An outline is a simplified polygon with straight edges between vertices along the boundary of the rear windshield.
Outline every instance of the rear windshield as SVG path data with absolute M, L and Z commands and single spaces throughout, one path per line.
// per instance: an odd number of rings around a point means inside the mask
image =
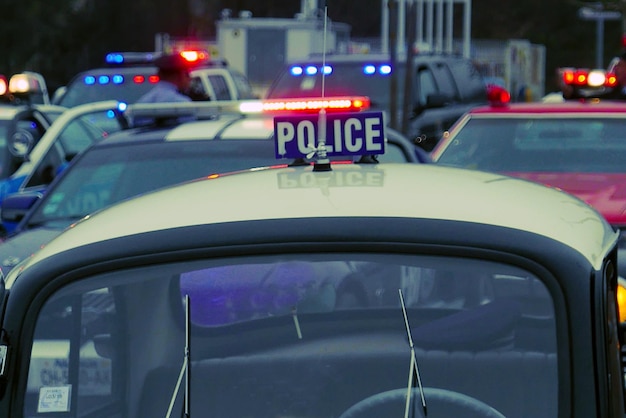
M 91 213 L 104 207 L 134 196 L 178 183 L 215 174 L 279 164 L 290 164 L 290 160 L 276 160 L 274 144 L 271 140 L 249 140 L 235 139 L 226 141 L 182 141 L 160 142 L 150 144 L 144 143 L 120 146 L 94 148 L 83 155 L 64 176 L 47 194 L 42 202 L 32 214 L 28 222 L 28 226 L 47 225 L 64 226 Z M 407 157 L 398 146 L 387 143 L 385 154 L 380 156 L 380 162 L 406 162 Z
M 504 416 L 521 418 L 556 417 L 560 385 L 557 363 L 555 310 L 552 297 L 542 280 L 530 272 L 514 266 L 479 259 L 410 254 L 342 252 L 312 253 L 300 247 L 297 252 L 276 252 L 240 257 L 213 257 L 172 264 L 160 259 L 158 265 L 116 270 L 86 278 L 56 291 L 38 313 L 33 347 L 30 353 L 23 416 L 94 416 L 88 412 L 115 410 L 118 417 L 166 417 L 173 404 L 174 416 L 181 416 L 184 391 L 196 417 L 403 417 L 409 374 L 414 371 L 408 338 L 415 344 L 415 355 L 422 391 L 416 388 L 411 396 L 417 405 L 422 394 L 430 411 L 448 411 L 432 417 Z M 178 386 L 186 349 L 191 353 L 187 385 Z
M 276 163 L 272 141 L 258 141 L 210 141 L 166 142 L 99 148 L 85 154 L 50 192 L 31 218 L 30 224 L 64 222 L 76 218 L 80 218 L 94 211 L 127 198 L 163 187 L 216 173 L 232 171 L 259 166 L 266 166 Z
M 149 81 L 149 76 L 155 74 L 157 70 L 147 67 L 130 72 L 126 70 L 122 71 L 117 71 L 113 69 L 109 72 L 105 73 L 99 72 L 86 72 L 79 75 L 70 82 L 64 95 L 59 99 L 57 104 L 67 107 L 72 107 L 88 103 L 107 100 L 116 100 L 128 103 L 133 103 L 139 99 L 142 95 L 154 87 L 155 83 Z

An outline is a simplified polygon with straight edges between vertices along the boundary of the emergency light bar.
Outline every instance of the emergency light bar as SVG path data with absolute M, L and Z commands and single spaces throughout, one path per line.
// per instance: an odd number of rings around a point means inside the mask
M 329 111 L 334 111 L 353 112 L 366 110 L 370 108 L 370 101 L 369 97 L 363 96 L 346 96 L 344 97 L 314 98 L 274 99 L 270 99 L 255 101 L 249 101 L 241 102 L 240 111 L 244 113 L 257 113 L 304 112 L 316 112 L 322 109 Z
M 153 103 L 139 103 L 129 104 L 123 114 L 132 122 L 138 118 L 167 119 L 185 118 L 192 117 L 199 120 L 216 118 L 220 114 L 235 113 L 240 114 L 239 106 L 241 101 L 193 101 L 191 102 Z
M 154 52 L 114 52 L 108 53 L 105 57 L 105 63 L 112 65 L 121 65 L 144 64 L 151 64 L 161 54 Z
M 225 101 L 201 101 L 166 103 L 139 103 L 129 104 L 124 114 L 131 124 L 138 119 L 164 119 L 191 118 L 200 120 L 205 119 L 214 119 L 221 115 L 230 114 L 247 115 L 292 115 L 300 113 L 309 114 L 316 112 L 323 108 L 330 112 L 357 112 L 369 109 L 370 105 L 370 98 L 365 96 L 351 97 L 344 97 L 297 99 L 281 99 L 242 101 L 237 100 Z
M 561 74 L 562 82 L 567 85 L 595 88 L 600 87 L 613 87 L 617 86 L 617 79 L 614 73 L 608 72 L 601 69 L 588 70 L 590 69 L 564 68 L 560 70 Z

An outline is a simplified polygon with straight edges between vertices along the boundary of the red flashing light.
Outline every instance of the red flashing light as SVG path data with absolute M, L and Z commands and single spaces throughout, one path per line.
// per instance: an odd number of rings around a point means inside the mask
M 8 80 L 5 75 L 0 75 L 0 96 L 3 96 L 7 94 L 8 92 Z
M 363 111 L 369 109 L 371 104 L 369 97 L 362 96 L 360 97 L 349 97 L 310 98 L 286 99 L 268 99 L 260 101 L 252 101 L 243 103 L 240 107 L 242 111 L 247 112 L 315 112 L 325 108 L 328 111 L 341 111 L 350 112 Z
M 487 96 L 489 103 L 493 106 L 503 106 L 510 103 L 511 97 L 509 92 L 504 88 L 499 86 L 493 85 L 488 85 Z
M 203 50 L 184 50 L 179 52 L 180 56 L 182 56 L 187 62 L 197 64 L 195 63 L 200 63 L 209 60 L 210 56 L 208 52 Z
M 152 75 L 148 77 L 148 82 L 152 84 L 158 83 L 159 81 L 159 76 L 157 75 Z
M 588 72 L 585 70 L 576 70 L 574 73 L 573 85 L 574 84 L 582 86 L 587 85 L 588 76 Z
M 604 85 L 608 87 L 616 87 L 618 84 L 617 78 L 615 74 L 613 73 L 607 73 Z
M 142 75 L 135 75 L 133 78 L 133 82 L 136 84 L 141 84 L 145 81 L 145 77 Z
M 572 84 L 574 80 L 574 70 L 570 69 L 564 69 L 566 70 L 562 70 L 562 78 L 564 83 L 567 84 Z

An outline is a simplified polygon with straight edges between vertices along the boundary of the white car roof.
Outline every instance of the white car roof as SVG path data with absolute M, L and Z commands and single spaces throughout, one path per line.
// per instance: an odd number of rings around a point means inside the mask
M 187 226 L 254 220 L 311 217 L 402 217 L 450 220 L 493 225 L 528 231 L 565 243 L 582 254 L 596 267 L 600 267 L 603 254 L 596 253 L 599 244 L 608 249 L 617 239 L 617 235 L 601 215 L 582 201 L 565 193 L 535 183 L 496 174 L 423 164 L 350 164 L 334 165 L 331 172 L 315 172 L 311 166 L 252 170 L 211 180 L 200 180 L 142 196 L 119 204 L 91 216 L 88 220 L 77 223 L 34 255 L 30 263 L 74 247 L 128 235 Z
M 218 136 L 224 139 L 271 139 L 274 131 L 272 116 L 262 116 L 264 115 L 244 117 L 240 115 L 225 114 L 214 120 L 207 120 L 191 122 L 187 122 L 176 127 L 169 132 L 166 136 L 166 140 L 170 141 L 181 140 L 188 140 L 212 138 Z

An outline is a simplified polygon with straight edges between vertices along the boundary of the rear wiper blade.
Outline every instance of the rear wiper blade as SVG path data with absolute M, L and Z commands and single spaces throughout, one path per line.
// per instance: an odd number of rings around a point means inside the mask
M 427 415 L 427 408 L 422 384 L 420 376 L 419 369 L 416 358 L 415 350 L 413 342 L 406 308 L 402 291 L 403 290 L 399 289 L 399 296 L 409 344 L 411 357 L 410 364 L 409 375 L 405 408 L 405 413 L 404 418 L 408 418 L 412 404 L 412 392 L 416 385 L 416 383 L 419 389 L 424 416 L 425 418 Z
M 191 388 L 190 351 L 190 303 L 190 299 L 189 295 L 185 295 L 184 302 L 185 300 L 185 345 L 183 362 L 175 388 L 171 398 L 168 410 L 165 418 L 170 418 L 182 381 L 183 377 L 185 377 L 184 407 L 183 416 L 185 418 L 190 418 L 190 392 Z

